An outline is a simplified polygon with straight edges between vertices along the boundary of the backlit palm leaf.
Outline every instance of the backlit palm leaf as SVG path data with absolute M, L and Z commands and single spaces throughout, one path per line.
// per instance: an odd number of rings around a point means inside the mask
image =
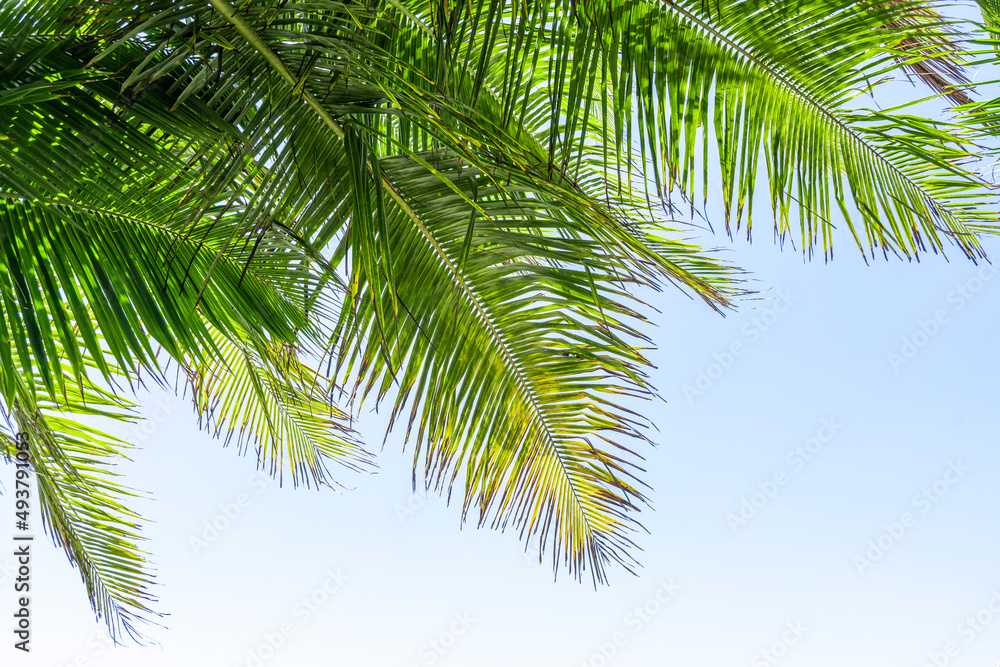
M 988 185 L 966 166 L 989 130 L 990 104 L 961 124 L 923 118 L 908 106 L 886 110 L 866 101 L 884 79 L 908 71 L 952 103 L 967 103 L 963 45 L 943 7 L 932 2 L 831 0 L 553 0 L 541 2 L 423 0 L 205 3 L 169 0 L 91 4 L 0 0 L 0 304 L 3 410 L 19 427 L 30 422 L 40 447 L 35 467 L 51 532 L 81 566 L 95 608 L 115 627 L 131 631 L 150 600 L 133 520 L 95 458 L 110 458 L 122 445 L 98 431 L 87 431 L 33 406 L 82 412 L 86 391 L 110 420 L 131 404 L 99 388 L 146 374 L 169 386 L 161 366 L 179 363 L 203 426 L 221 437 L 256 447 L 262 464 L 299 482 L 329 484 L 326 460 L 361 469 L 370 462 L 333 396 L 345 386 L 351 411 L 366 399 L 390 401 L 414 445 L 414 476 L 439 489 L 461 488 L 463 514 L 497 527 L 512 526 L 550 551 L 554 566 L 604 582 L 608 563 L 634 564 L 631 538 L 647 487 L 639 477 L 646 420 L 623 405 L 623 398 L 652 399 L 641 289 L 674 285 L 724 311 L 741 292 L 741 273 L 682 237 L 669 197 L 707 198 L 710 180 L 719 182 L 727 230 L 756 222 L 755 189 L 767 189 L 776 235 L 800 244 L 804 254 L 832 253 L 836 210 L 860 251 L 913 258 L 954 245 L 969 258 L 983 257 L 980 235 L 997 231 Z M 115 521 L 78 523 L 106 505 Z M 315 370 L 321 352 L 329 355 L 334 379 Z M 75 471 L 92 484 L 61 490 Z

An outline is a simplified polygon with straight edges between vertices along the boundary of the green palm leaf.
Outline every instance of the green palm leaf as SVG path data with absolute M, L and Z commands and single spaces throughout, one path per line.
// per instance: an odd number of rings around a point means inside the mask
M 72 564 L 79 569 L 97 619 L 104 619 L 115 642 L 127 637 L 140 642 L 158 614 L 151 606 L 157 601 L 153 589 L 154 577 L 145 551 L 139 547 L 141 516 L 126 505 L 140 494 L 123 486 L 113 468 L 131 445 L 93 426 L 85 425 L 81 419 L 109 423 L 134 421 L 134 403 L 85 379 L 65 383 L 58 398 L 51 398 L 42 384 L 28 385 L 19 377 L 15 380 L 17 398 L 12 402 L 4 401 L 3 410 L 10 428 L 12 419 L 16 426 L 2 433 L 5 458 L 14 456 L 13 432 L 28 434 L 28 453 L 42 524 L 57 546 L 62 546 Z M 61 369 L 68 377 L 73 372 L 68 366 Z
M 293 484 L 331 484 L 331 479 L 325 463 L 332 461 L 356 470 L 366 469 L 370 464 L 370 458 L 350 426 L 350 418 L 330 403 L 329 392 L 331 388 L 329 381 L 299 360 L 299 351 L 287 346 L 264 342 L 247 342 L 248 338 L 228 339 L 213 329 L 214 345 L 220 352 L 218 359 L 208 363 L 185 364 L 188 384 L 203 427 L 229 442 L 234 437 L 241 448 L 254 442 L 260 463 L 269 462 L 271 475 L 282 479 L 286 464 L 290 468 Z
M 678 195 L 692 207 L 718 181 L 727 231 L 752 230 L 756 195 L 767 195 L 776 237 L 798 244 L 805 255 L 832 254 L 837 213 L 861 252 L 915 258 L 954 246 L 973 260 L 984 256 L 981 236 L 996 231 L 993 193 L 969 166 L 994 130 L 995 103 L 969 104 L 960 29 L 937 3 L 875 0 L 675 0 L 555 0 L 534 3 L 432 0 L 199 3 L 163 0 L 92 5 L 0 0 L 0 391 L 4 413 L 39 442 L 35 463 L 50 532 L 80 566 L 96 611 L 128 635 L 153 610 L 134 517 L 102 464 L 125 445 L 57 413 L 125 419 L 131 402 L 105 389 L 148 374 L 167 386 L 164 365 L 178 363 L 204 428 L 244 450 L 254 445 L 261 465 L 298 483 L 329 485 L 328 461 L 364 471 L 371 461 L 334 398 L 344 386 L 352 411 L 366 400 L 390 401 L 414 446 L 414 481 L 462 495 L 462 516 L 501 528 L 509 525 L 550 551 L 555 569 L 605 582 L 610 562 L 633 568 L 632 539 L 647 488 L 640 478 L 646 421 L 622 400 L 656 398 L 648 376 L 646 306 L 635 295 L 672 284 L 723 312 L 742 294 L 742 274 L 685 237 L 670 199 Z M 882 81 L 907 72 L 968 115 L 956 122 L 924 118 L 915 105 L 877 106 Z M 328 354 L 333 378 L 317 371 Z

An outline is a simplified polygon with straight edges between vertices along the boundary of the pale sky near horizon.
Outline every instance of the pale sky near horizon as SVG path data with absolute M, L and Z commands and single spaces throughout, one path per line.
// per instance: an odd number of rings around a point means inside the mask
M 78 573 L 45 541 L 35 543 L 32 654 L 14 653 L 7 628 L 3 664 L 121 666 L 253 667 L 255 654 L 262 665 L 497 666 L 777 665 L 812 667 L 925 666 L 934 657 L 956 667 L 996 664 L 1000 653 L 1000 582 L 996 479 L 1000 478 L 996 379 L 1000 366 L 995 344 L 1000 278 L 965 261 L 877 262 L 868 267 L 844 243 L 834 263 L 807 263 L 762 241 L 750 247 L 740 240 L 732 254 L 775 299 L 751 302 L 725 319 L 674 290 L 657 296 L 655 378 L 667 403 L 650 404 L 659 446 L 646 452 L 654 509 L 641 514 L 650 535 L 640 535 L 642 571 L 637 578 L 613 569 L 610 585 L 597 590 L 563 577 L 553 583 L 550 568 L 525 559 L 515 534 L 459 527 L 459 512 L 438 498 L 409 495 L 409 458 L 395 436 L 381 453 L 379 474 L 344 479 L 353 489 L 340 493 L 284 489 L 255 473 L 254 462 L 200 432 L 186 405 L 154 392 L 143 410 L 155 427 L 123 472 L 153 499 L 139 503 L 158 573 L 165 629 L 153 630 L 160 647 L 109 649 L 90 611 Z M 243 507 L 213 541 L 204 524 L 221 518 L 243 494 Z M 894 368 L 891 356 L 912 340 L 922 344 L 912 358 Z M 370 443 L 382 441 L 379 416 L 361 422 Z M 0 583 L 7 627 L 14 606 L 8 578 Z M 685 394 L 685 385 L 696 387 L 700 373 L 715 377 L 701 395 Z M 947 318 L 926 341 L 917 334 L 940 312 Z M 0 516 L 13 521 L 11 495 L 0 497 Z M 13 467 L 4 466 L 0 480 L 10 490 Z M 730 364 L 724 355 L 735 342 L 743 346 Z
M 403 451 L 400 431 L 389 437 L 374 475 L 340 474 L 344 492 L 282 488 L 255 470 L 255 462 L 200 431 L 187 403 L 157 390 L 140 396 L 149 427 L 123 471 L 129 484 L 149 496 L 134 504 L 149 521 L 142 529 L 157 569 L 163 628 L 152 628 L 155 647 L 110 647 L 103 625 L 94 621 L 79 574 L 38 530 L 32 566 L 32 652 L 13 650 L 13 466 L 0 466 L 0 664 L 45 667 L 654 667 L 978 667 L 1000 663 L 999 377 L 1000 271 L 963 260 L 957 250 L 916 263 L 876 260 L 866 267 L 845 229 L 836 232 L 836 259 L 805 263 L 797 251 L 772 244 L 765 203 L 753 246 L 741 238 L 707 237 L 731 262 L 749 271 L 760 296 L 724 318 L 675 289 L 652 295 L 653 380 L 665 401 L 642 405 L 658 429 L 645 456 L 652 508 L 642 512 L 638 577 L 612 568 L 608 587 L 552 576 L 551 566 L 525 556 L 515 533 L 459 526 L 459 508 L 435 495 L 410 494 L 411 450 Z M 365 413 L 359 425 L 373 451 L 382 443 L 384 416 Z M 984 242 L 991 257 L 1000 257 L 1000 241 Z

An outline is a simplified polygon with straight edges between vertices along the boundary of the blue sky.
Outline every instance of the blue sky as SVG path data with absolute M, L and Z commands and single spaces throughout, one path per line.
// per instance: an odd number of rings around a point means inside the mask
M 1000 523 L 995 510 L 1000 466 L 996 380 L 1000 367 L 995 345 L 1000 276 L 964 261 L 877 262 L 868 267 L 844 242 L 834 263 L 808 263 L 765 242 L 735 241 L 732 256 L 753 273 L 763 297 L 725 318 L 674 290 L 656 296 L 654 376 L 666 402 L 645 406 L 659 430 L 657 447 L 646 452 L 653 510 L 644 512 L 640 576 L 614 571 L 610 585 L 598 589 L 560 577 L 525 556 L 515 534 L 459 527 L 459 512 L 438 497 L 409 494 L 410 455 L 390 436 L 377 475 L 344 477 L 345 492 L 282 489 L 256 472 L 254 462 L 199 431 L 186 403 L 159 392 L 147 396 L 142 447 L 122 472 L 151 498 L 140 502 L 159 575 L 160 609 L 170 614 L 154 648 L 110 648 L 87 603 L 81 581 L 59 550 L 39 542 L 34 565 L 34 649 L 27 661 L 3 642 L 4 661 L 56 667 L 171 665 L 227 667 L 327 665 L 626 666 L 663 665 L 911 666 L 995 664 L 1000 636 Z M 361 428 L 372 443 L 381 441 L 382 417 L 366 414 Z M 921 347 L 904 364 L 890 362 L 914 336 Z M 714 378 L 701 395 L 684 394 L 701 373 Z M 939 310 L 948 316 L 931 337 L 918 335 Z M 0 516 L 14 517 L 9 493 L 0 498 Z M 11 489 L 12 467 L 3 467 L 0 480 Z M 743 352 L 727 363 L 734 342 Z
M 968 667 L 997 664 L 1000 626 L 1000 520 L 996 510 L 1000 477 L 997 331 L 1000 324 L 1000 273 L 958 257 L 864 263 L 843 229 L 836 234 L 836 261 L 804 263 L 795 249 L 778 250 L 762 223 L 755 243 L 710 236 L 732 262 L 750 271 L 760 295 L 724 318 L 676 289 L 645 297 L 660 311 L 652 317 L 654 380 L 665 400 L 640 406 L 656 425 L 656 447 L 645 451 L 652 509 L 642 512 L 638 577 L 613 569 L 610 585 L 598 588 L 563 577 L 554 582 L 550 567 L 525 554 L 516 534 L 461 527 L 459 511 L 437 495 L 410 494 L 411 453 L 402 449 L 401 432 L 389 437 L 375 475 L 342 474 L 343 492 L 282 488 L 255 470 L 255 462 L 201 432 L 187 402 L 160 391 L 141 395 L 146 426 L 134 433 L 141 446 L 120 472 L 147 496 L 135 505 L 150 521 L 143 531 L 157 568 L 164 628 L 151 631 L 158 646 L 113 648 L 89 607 L 79 573 L 39 533 L 33 565 L 33 651 L 28 657 L 11 649 L 11 547 L 0 552 L 2 663 L 58 667 L 312 667 L 509 667 L 641 667 L 677 664 L 686 667 Z M 0 467 L 0 524 L 14 521 L 11 466 Z M 365 413 L 360 428 L 373 448 L 383 441 L 384 415 Z M 988 239 L 986 249 L 996 258 L 1000 243 Z

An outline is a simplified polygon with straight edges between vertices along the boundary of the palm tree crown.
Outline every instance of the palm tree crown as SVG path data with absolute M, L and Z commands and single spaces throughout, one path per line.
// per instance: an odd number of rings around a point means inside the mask
M 8 421 L 3 443 L 13 456 L 15 432 L 27 432 L 45 527 L 80 570 L 95 609 L 117 638 L 156 614 L 146 553 L 138 547 L 140 522 L 112 465 L 130 445 L 81 419 L 132 420 L 132 389 L 150 382 L 187 392 L 204 429 L 255 452 L 268 471 L 297 485 L 331 485 L 330 463 L 366 471 L 374 462 L 351 423 L 363 401 L 388 401 L 414 452 L 414 482 L 461 495 L 462 517 L 501 528 L 511 525 L 551 555 L 553 567 L 603 582 L 609 563 L 632 567 L 635 512 L 647 502 L 641 464 L 648 420 L 623 406 L 622 396 L 653 399 L 643 290 L 672 284 L 723 312 L 743 293 L 742 272 L 682 238 L 667 203 L 673 194 L 693 203 L 719 183 L 726 231 L 751 233 L 757 189 L 767 189 L 776 237 L 797 244 L 805 256 L 832 256 L 835 218 L 845 223 L 838 234 L 865 254 L 913 258 L 954 249 L 974 261 L 985 257 L 982 236 L 997 231 L 993 188 L 972 169 L 994 127 L 998 104 L 973 102 L 963 67 L 974 52 L 932 2 L 832 0 L 557 0 L 519 3 L 512 0 L 177 1 L 79 3 L 70 0 L 0 1 L 0 358 L 0 404 Z M 953 121 L 867 104 L 898 73 L 911 75 L 965 114 Z

